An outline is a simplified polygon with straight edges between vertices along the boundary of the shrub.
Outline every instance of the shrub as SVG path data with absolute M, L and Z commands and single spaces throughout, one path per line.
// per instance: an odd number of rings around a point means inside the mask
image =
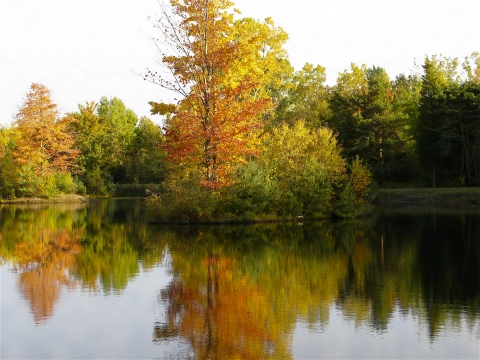
M 372 184 L 372 175 L 370 171 L 364 163 L 357 157 L 352 163 L 349 168 L 349 175 L 352 186 L 352 190 L 355 195 L 354 201 L 356 205 L 361 205 L 367 201 L 369 197 L 370 193 L 370 189 Z
M 324 126 L 314 130 L 307 127 L 304 121 L 299 121 L 292 126 L 283 125 L 275 129 L 268 141 L 266 150 L 260 156 L 258 161 L 271 171 L 269 176 L 276 181 L 280 194 L 275 207 L 277 214 L 286 217 L 304 216 L 310 218 L 322 218 L 331 216 L 333 192 L 334 187 L 343 181 L 346 173 L 346 164 L 340 153 L 340 148 L 332 131 Z
M 18 171 L 17 165 L 14 160 L 10 153 L 1 160 L 0 165 L 0 197 L 10 199 L 15 198 L 15 194 L 18 186 Z
M 42 183 L 43 191 L 43 195 L 49 198 L 57 195 L 60 194 L 60 190 L 57 186 L 57 174 L 50 174 L 42 179 L 43 185 Z
M 352 187 L 350 180 L 341 188 L 338 190 L 337 197 L 334 208 L 334 216 L 345 219 L 357 217 L 358 207 L 355 202 L 355 194 Z
M 18 195 L 20 196 L 29 197 L 37 195 L 43 194 L 43 188 L 42 179 L 36 175 L 32 168 L 27 165 L 23 165 L 20 169 L 18 173 Z
M 113 184 L 112 177 L 107 173 L 102 173 L 100 169 L 97 166 L 93 171 L 86 174 L 85 179 L 86 177 L 85 183 L 88 193 L 101 196 L 108 196 L 114 193 L 115 187 L 114 182 Z
M 56 186 L 60 193 L 70 194 L 77 193 L 77 191 L 78 187 L 70 173 L 58 172 L 55 175 L 55 180 Z
M 357 217 L 365 213 L 370 211 L 370 193 L 372 182 L 371 173 L 367 167 L 358 157 L 350 164 L 347 181 L 338 189 L 335 204 L 334 213 L 337 217 L 344 218 L 352 218 Z
M 74 177 L 73 180 L 75 187 L 75 193 L 81 195 L 86 195 L 87 191 L 85 184 L 77 177 Z
M 252 160 L 237 170 L 235 182 L 229 187 L 224 189 L 221 193 L 223 199 L 223 208 L 224 212 L 239 216 L 249 213 L 254 214 L 264 214 L 273 213 L 277 204 L 280 195 L 280 191 L 277 181 L 271 177 L 270 171 Z
M 146 199 L 146 205 L 149 216 L 149 220 L 156 222 L 172 222 L 177 223 L 206 222 L 215 221 L 217 217 L 217 212 L 220 202 L 220 194 L 217 192 L 208 191 L 200 186 L 198 179 L 188 179 L 182 180 L 170 179 L 165 186 L 166 189 L 164 193 L 157 193 L 153 194 Z

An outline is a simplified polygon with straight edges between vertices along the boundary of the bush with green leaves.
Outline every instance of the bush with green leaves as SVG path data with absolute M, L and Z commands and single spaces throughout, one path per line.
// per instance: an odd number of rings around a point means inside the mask
M 219 192 L 207 191 L 200 185 L 199 180 L 196 176 L 191 176 L 183 179 L 171 178 L 165 182 L 165 190 L 161 193 L 155 193 L 149 196 L 146 200 L 146 205 L 150 220 L 156 222 L 177 223 L 210 222 L 216 219 L 220 196 Z
M 101 196 L 108 196 L 114 193 L 115 189 L 115 185 L 112 178 L 110 174 L 105 172 L 101 170 L 98 167 L 83 175 L 87 191 L 90 194 Z
M 207 190 L 200 185 L 200 173 L 183 173 L 172 171 L 173 176 L 166 182 L 164 192 L 150 196 L 146 202 L 152 221 L 185 223 L 198 222 L 224 222 L 293 219 L 300 217 L 307 219 L 329 218 L 335 216 L 346 218 L 359 216 L 368 202 L 368 191 L 371 181 L 370 173 L 360 160 L 356 159 L 347 170 L 347 163 L 340 154 L 341 150 L 332 131 L 328 128 L 308 129 L 302 120 L 291 126 L 285 125 L 274 129 L 266 144 L 266 150 L 255 158 L 250 159 L 246 164 L 238 165 L 230 186 L 214 190 Z
M 0 162 L 0 198 L 11 199 L 16 198 L 16 191 L 18 187 L 18 166 L 10 152 L 3 157 Z
M 280 197 L 280 190 L 278 186 L 278 182 L 271 176 L 271 171 L 265 167 L 252 160 L 237 169 L 235 181 L 231 186 L 222 190 L 222 196 L 224 204 L 224 211 L 236 216 L 242 216 L 248 213 L 256 215 L 274 213 Z
M 336 199 L 334 210 L 335 217 L 344 218 L 352 218 L 360 216 L 370 211 L 371 204 L 370 200 L 371 194 L 370 190 L 372 185 L 372 180 L 371 173 L 366 164 L 357 157 L 349 166 L 348 171 L 348 177 L 342 186 L 338 189 Z
M 38 195 L 43 194 L 43 179 L 37 176 L 32 168 L 32 167 L 25 165 L 19 169 L 18 174 L 18 182 L 16 194 L 21 197 L 30 197 Z
M 270 170 L 269 177 L 278 184 L 279 194 L 275 209 L 277 214 L 286 218 L 294 218 L 300 216 L 307 218 L 323 218 L 331 216 L 334 189 L 344 180 L 346 172 L 345 161 L 340 154 L 340 148 L 333 133 L 330 129 L 323 127 L 313 130 L 307 127 L 303 121 L 299 121 L 292 126 L 284 125 L 274 129 L 266 144 L 266 150 L 258 157 L 258 162 Z

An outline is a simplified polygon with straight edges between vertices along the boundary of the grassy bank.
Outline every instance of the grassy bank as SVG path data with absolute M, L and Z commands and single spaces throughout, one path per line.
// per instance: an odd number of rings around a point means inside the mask
M 50 197 L 30 197 L 2 200 L 0 198 L 0 203 L 9 204 L 30 204 L 53 203 L 83 203 L 91 200 L 87 197 L 83 196 L 74 194 L 63 194 L 58 196 Z
M 480 188 L 417 188 L 413 189 L 380 189 L 375 192 L 375 202 L 379 205 L 428 205 L 451 206 L 463 206 L 480 205 Z
M 115 188 L 114 196 L 121 197 L 146 197 L 150 193 L 160 193 L 163 189 L 161 184 L 117 184 Z

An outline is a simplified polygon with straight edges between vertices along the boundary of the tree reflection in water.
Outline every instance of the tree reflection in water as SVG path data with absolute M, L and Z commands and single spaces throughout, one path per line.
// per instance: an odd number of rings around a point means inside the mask
M 59 300 L 63 289 L 82 288 L 95 293 L 120 293 L 127 285 L 130 279 L 139 273 L 139 258 L 142 258 L 142 268 L 147 269 L 162 261 L 163 245 L 152 241 L 152 234 L 148 231 L 144 222 L 139 221 L 139 203 L 130 201 L 99 201 L 93 204 L 85 205 L 74 204 L 30 206 L 13 205 L 0 208 L 0 257 L 12 265 L 12 270 L 18 274 L 18 287 L 24 298 L 29 302 L 36 324 L 43 323 L 53 315 L 55 305 Z
M 179 335 L 188 339 L 195 351 L 197 358 L 231 358 L 256 359 L 267 356 L 274 358 L 289 358 L 286 339 L 281 339 L 285 334 L 275 327 L 269 312 L 270 308 L 267 296 L 258 284 L 252 282 L 246 277 L 236 273 L 237 269 L 232 259 L 211 255 L 207 255 L 201 263 L 198 270 L 204 273 L 205 277 L 203 281 L 189 285 L 180 281 L 172 281 L 166 289 L 162 290 L 161 297 L 165 303 L 168 314 L 168 324 L 156 324 L 154 332 L 154 340 L 158 341 Z
M 344 223 L 325 222 L 297 224 L 263 224 L 254 226 L 176 227 L 148 226 L 143 220 L 140 203 L 129 200 L 105 201 L 81 207 L 46 206 L 33 209 L 14 206 L 0 208 L 0 257 L 16 272 L 18 288 L 30 305 L 36 323 L 41 324 L 51 317 L 64 289 L 79 288 L 101 295 L 120 294 L 140 271 L 158 266 L 168 251 L 170 260 L 168 264 L 172 280 L 159 294 L 161 308 L 165 310 L 165 317 L 154 321 L 153 341 L 160 346 L 171 339 L 188 341 L 197 358 L 227 357 L 236 358 L 292 358 L 293 335 L 299 320 L 312 329 L 328 330 L 332 308 L 339 310 L 343 318 L 378 332 L 389 331 L 395 313 L 418 319 L 418 324 L 427 324 L 429 340 L 434 343 L 442 333 L 454 333 L 461 323 L 468 329 L 478 328 L 480 272 L 480 218 L 477 213 L 464 212 L 460 215 L 430 212 L 384 212 L 367 220 Z
M 161 303 L 165 310 L 165 321 L 156 323 L 154 329 L 154 341 L 160 343 L 166 340 L 180 337 L 188 340 L 197 358 L 291 358 L 292 338 L 296 322 L 301 319 L 313 328 L 327 328 L 332 305 L 340 309 L 343 316 L 359 325 L 368 325 L 375 331 L 382 332 L 387 331 L 394 312 L 415 317 L 429 324 L 429 336 L 433 342 L 440 328 L 453 328 L 465 320 L 471 328 L 479 320 L 479 242 L 471 240 L 480 236 L 478 217 L 466 217 L 465 222 L 470 229 L 468 233 L 444 220 L 441 215 L 410 215 L 403 217 L 397 215 L 356 222 L 306 224 L 302 227 L 284 224 L 226 228 L 162 228 L 160 232 L 166 240 L 171 257 L 172 282 L 161 293 Z M 436 228 L 432 228 L 432 216 L 437 217 Z M 459 277 L 461 287 L 452 277 Z M 443 231 L 444 225 L 451 231 Z
M 35 322 L 38 323 L 48 319 L 53 313 L 54 304 L 59 298 L 61 287 L 65 286 L 70 287 L 75 286 L 76 281 L 68 276 L 65 271 L 73 268 L 75 264 L 75 257 L 79 252 L 78 238 L 76 234 L 70 234 L 66 232 L 59 232 L 52 234 L 47 231 L 43 231 L 40 242 L 29 243 L 25 242 L 18 244 L 14 253 L 18 260 L 17 266 L 20 273 L 19 287 L 25 299 L 29 301 L 35 318 Z
M 75 220 L 70 216 L 64 216 L 61 210 L 49 207 L 37 209 L 33 212 L 20 208 L 14 210 L 14 214 L 2 228 L 2 232 L 5 237 L 2 249 L 2 258 L 12 260 L 14 272 L 18 273 L 18 287 L 23 296 L 29 303 L 36 323 L 39 324 L 46 321 L 53 315 L 54 307 L 60 296 L 62 288 L 71 288 L 76 286 L 77 281 L 70 273 L 75 270 L 77 255 L 82 251 L 79 243 L 83 233 L 83 229 L 74 225 Z

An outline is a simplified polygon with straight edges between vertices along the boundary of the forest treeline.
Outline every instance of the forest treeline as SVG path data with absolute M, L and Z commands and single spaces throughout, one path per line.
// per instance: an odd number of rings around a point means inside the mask
M 78 110 L 64 115 L 60 115 L 48 88 L 41 84 L 33 84 L 12 125 L 0 130 L 0 157 L 1 161 L 0 184 L 0 196 L 5 199 L 20 197 L 43 196 L 51 197 L 62 193 L 90 194 L 104 196 L 113 194 L 117 183 L 162 183 L 164 174 L 164 153 L 159 147 L 163 138 L 162 129 L 147 118 L 140 118 L 119 99 L 103 97 L 97 102 L 87 102 L 78 106 Z
M 84 102 L 74 111 L 61 116 L 46 85 L 33 84 L 11 126 L 0 129 L 0 197 L 7 198 L 77 192 L 99 195 L 112 195 L 117 184 L 161 184 L 161 190 L 150 197 L 149 206 L 157 221 L 212 221 L 219 217 L 235 220 L 249 218 L 356 216 L 365 211 L 371 186 L 390 187 L 412 186 L 437 187 L 480 186 L 480 55 L 476 52 L 461 61 L 440 55 L 426 56 L 418 72 L 390 77 L 382 67 L 353 64 L 338 75 L 335 85 L 326 85 L 326 68 L 308 63 L 299 71 L 293 70 L 284 46 L 289 36 L 270 19 L 236 18 L 231 2 L 195 0 L 180 2 L 172 0 L 170 6 L 161 5 L 161 16 L 153 23 L 159 29 L 159 39 L 155 39 L 163 69 L 147 69 L 145 79 L 177 93 L 179 100 L 175 103 L 150 101 L 152 115 L 162 115 L 161 127 L 147 117 L 140 118 L 119 99 L 103 97 L 97 102 Z

